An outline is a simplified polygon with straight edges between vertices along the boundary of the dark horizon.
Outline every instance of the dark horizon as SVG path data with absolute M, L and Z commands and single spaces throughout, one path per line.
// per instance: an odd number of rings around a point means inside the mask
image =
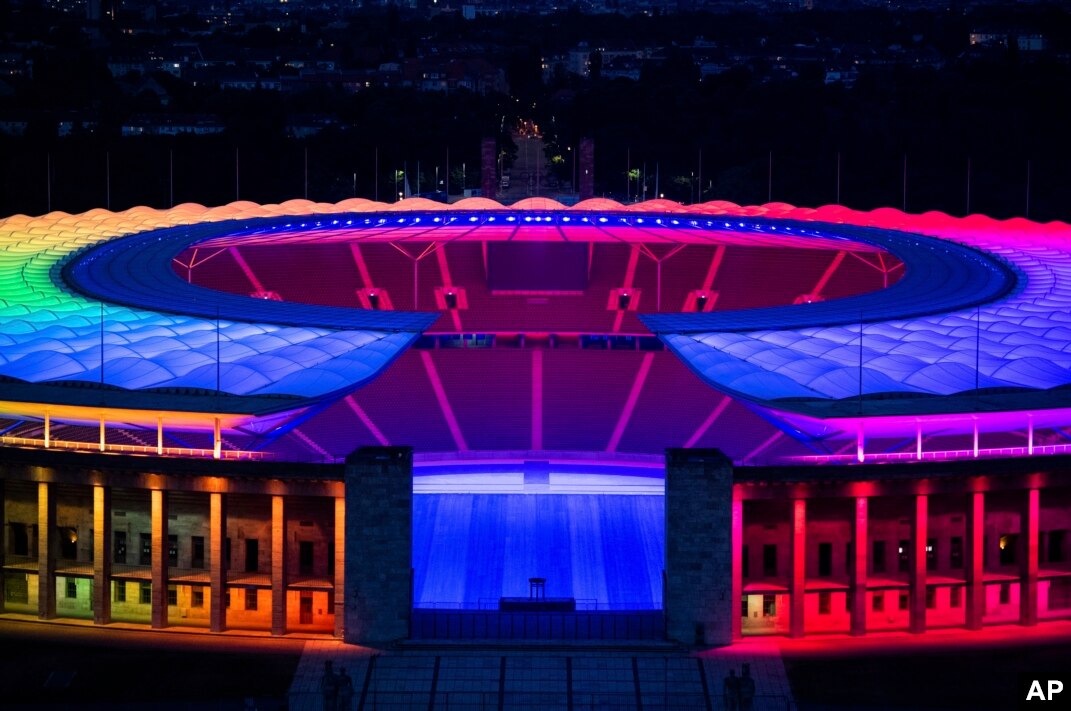
M 1060 5 L 967 4 L 933 9 L 754 6 L 740 11 L 621 15 L 570 10 L 551 14 L 479 14 L 387 8 L 338 13 L 326 6 L 285 4 L 199 12 L 182 3 L 141 11 L 124 4 L 114 16 L 90 21 L 75 11 L 85 5 L 9 5 L 0 14 L 7 31 L 0 45 L 0 215 L 183 203 L 280 202 L 297 197 L 332 202 L 355 196 L 391 202 L 402 170 L 416 193 L 438 189 L 458 197 L 479 187 L 480 141 L 493 136 L 500 152 L 500 174 L 508 173 L 529 134 L 542 138 L 546 171 L 527 193 L 548 196 L 576 194 L 572 152 L 584 136 L 595 140 L 595 194 L 626 202 L 658 195 L 684 203 L 725 200 L 747 205 L 774 201 L 809 206 L 838 203 L 862 210 L 890 206 L 913 212 L 982 213 L 998 218 L 1071 219 L 1063 193 L 1071 151 L 1071 109 L 1059 98 L 1071 92 L 1071 14 Z

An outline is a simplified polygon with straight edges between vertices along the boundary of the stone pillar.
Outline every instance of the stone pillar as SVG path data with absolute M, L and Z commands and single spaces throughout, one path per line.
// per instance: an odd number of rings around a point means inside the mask
M 1033 626 L 1037 624 L 1038 618 L 1039 519 L 1040 499 L 1040 489 L 1032 488 L 1026 492 L 1021 518 L 1019 541 L 1020 595 L 1020 624 L 1024 626 Z
M 163 490 L 151 490 L 151 541 L 152 545 L 151 566 L 151 625 L 153 629 L 166 627 L 168 623 L 167 569 L 168 565 L 168 527 L 167 492 Z
M 739 498 L 735 486 L 733 490 L 731 543 L 732 547 L 732 580 L 731 605 L 733 609 L 731 631 L 732 641 L 742 640 L 742 617 L 740 613 L 740 607 L 743 596 L 743 533 L 744 529 L 743 500 Z
M 354 644 L 380 643 L 408 637 L 412 601 L 412 449 L 408 447 L 363 447 L 347 457 L 345 469 L 345 539 L 354 543 L 344 547 L 344 640 Z
M 93 490 L 93 518 L 94 522 L 93 541 L 93 612 L 94 624 L 105 625 L 111 623 L 111 597 L 110 592 L 111 570 L 111 552 L 109 548 L 112 537 L 111 491 L 109 487 L 94 485 Z
M 985 496 L 984 492 L 973 492 L 968 495 L 968 507 L 966 521 L 966 627 L 972 630 L 982 629 L 985 610 L 984 572 L 984 540 Z
M 909 631 L 913 633 L 923 633 L 926 629 L 927 567 L 927 557 L 926 553 L 927 539 L 928 497 L 925 493 L 914 496 L 911 515 L 911 530 L 909 557 Z
M 594 197 L 594 141 L 590 138 L 580 138 L 578 153 L 579 163 L 578 169 L 579 197 L 580 201 Z
M 790 530 L 791 534 L 791 565 L 789 586 L 790 604 L 790 637 L 803 637 L 805 630 L 806 572 L 806 499 L 796 499 L 791 502 Z
M 52 619 L 56 616 L 55 578 L 55 556 L 53 551 L 56 523 L 55 487 L 49 483 L 38 483 L 38 617 L 43 620 Z
M 271 559 L 272 563 L 271 578 L 272 599 L 271 630 L 272 635 L 279 636 L 286 634 L 287 620 L 286 573 L 286 542 L 285 509 L 284 497 L 280 495 L 272 495 L 272 506 Z
M 345 623 L 345 552 L 346 512 L 345 498 L 340 497 L 334 499 L 334 571 L 333 590 L 334 636 L 340 638 L 344 637 Z
M 209 519 L 209 530 L 210 628 L 212 632 L 223 632 L 226 628 L 226 563 L 225 556 L 226 522 L 225 499 L 222 493 L 215 492 L 210 494 Z
M 0 613 L 5 612 L 6 589 L 6 581 L 4 577 L 5 552 L 9 544 L 6 535 L 7 527 L 5 518 L 6 504 L 4 480 L 0 478 Z
M 497 150 L 495 138 L 484 138 L 481 143 L 481 196 L 490 199 L 495 199 L 498 181 L 497 170 Z
M 868 498 L 860 496 L 855 498 L 854 515 L 852 527 L 852 545 L 851 576 L 849 594 L 851 601 L 850 624 L 851 634 L 858 636 L 866 634 L 867 602 L 868 529 Z
M 733 502 L 731 461 L 717 449 L 668 449 L 666 462 L 665 511 L 666 535 L 664 605 L 667 638 L 689 645 L 726 645 L 732 642 L 733 620 L 740 612 L 739 598 L 733 599 Z

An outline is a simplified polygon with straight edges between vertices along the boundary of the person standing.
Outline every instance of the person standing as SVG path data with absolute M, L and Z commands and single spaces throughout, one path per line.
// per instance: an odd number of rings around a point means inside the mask
M 323 702 L 323 711 L 336 711 L 339 686 L 339 678 L 333 670 L 333 666 L 332 661 L 328 660 L 324 662 L 324 672 L 321 681 L 321 690 Z
M 351 677 L 347 673 L 345 668 L 340 668 L 338 675 L 338 684 L 337 707 L 338 711 L 352 711 L 354 689 Z
M 737 711 L 739 705 L 740 685 L 734 669 L 730 668 L 728 675 L 724 680 L 723 685 L 723 700 L 725 708 L 729 711 Z
M 754 702 L 755 692 L 755 682 L 750 673 L 750 664 L 744 663 L 742 669 L 742 675 L 739 681 L 739 711 L 752 711 Z

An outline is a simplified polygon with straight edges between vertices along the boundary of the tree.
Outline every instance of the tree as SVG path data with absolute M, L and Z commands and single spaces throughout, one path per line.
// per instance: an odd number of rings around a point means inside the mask
M 589 76 L 594 81 L 599 81 L 601 78 L 601 73 L 603 66 L 603 55 L 598 49 L 589 54 Z

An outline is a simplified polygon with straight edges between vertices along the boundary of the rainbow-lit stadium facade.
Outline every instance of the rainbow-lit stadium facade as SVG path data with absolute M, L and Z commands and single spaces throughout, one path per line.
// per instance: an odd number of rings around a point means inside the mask
M 341 633 L 346 535 L 341 461 L 358 446 L 414 446 L 417 460 L 413 607 L 472 607 L 482 599 L 516 594 L 525 565 L 552 569 L 564 596 L 619 610 L 659 609 L 666 532 L 659 493 L 665 448 L 720 448 L 735 463 L 731 505 L 733 634 L 839 632 L 1036 622 L 1071 616 L 1071 484 L 1065 459 L 1071 412 L 1071 225 L 948 215 L 766 205 L 582 202 L 571 208 L 539 197 L 508 206 L 476 198 L 446 206 L 423 200 L 203 207 L 11 217 L 0 223 L 0 424 L 6 448 L 3 571 L 9 613 L 167 624 Z M 594 562 L 575 558 L 585 535 L 601 535 L 580 512 L 564 513 L 561 546 L 575 556 L 564 567 L 553 554 L 470 553 L 467 565 L 442 549 L 502 532 L 486 525 L 485 496 L 545 494 L 544 505 L 568 511 L 584 493 L 602 496 L 591 515 L 619 536 Z M 543 515 L 517 501 L 502 504 L 527 522 Z M 246 547 L 232 553 L 231 530 Z M 467 496 L 455 519 L 445 511 Z

